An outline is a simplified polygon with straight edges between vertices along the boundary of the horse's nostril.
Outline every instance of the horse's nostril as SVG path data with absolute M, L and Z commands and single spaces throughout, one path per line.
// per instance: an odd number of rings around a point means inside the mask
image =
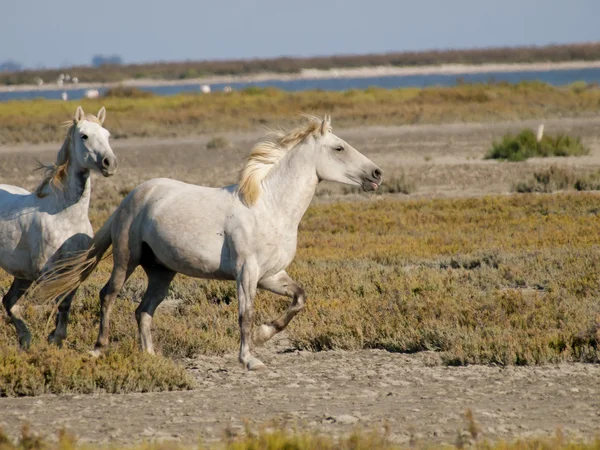
M 382 171 L 378 168 L 376 169 L 374 169 L 372 175 L 375 180 L 377 180 L 381 179 L 382 175 Z
M 102 164 L 104 168 L 108 168 L 110 165 L 110 161 L 106 156 L 104 159 L 103 157 Z

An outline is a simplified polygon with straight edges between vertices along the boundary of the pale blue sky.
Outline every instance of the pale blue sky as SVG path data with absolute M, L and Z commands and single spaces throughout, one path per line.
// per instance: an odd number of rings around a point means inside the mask
M 321 0 L 101 0 L 89 1 L 67 0 L 2 0 L 0 20 L 0 61 L 13 59 L 30 67 L 81 64 L 89 64 L 94 54 L 118 54 L 127 62 L 133 62 L 290 56 L 302 56 L 452 48 L 529 45 L 591 41 L 600 41 L 600 0 Z

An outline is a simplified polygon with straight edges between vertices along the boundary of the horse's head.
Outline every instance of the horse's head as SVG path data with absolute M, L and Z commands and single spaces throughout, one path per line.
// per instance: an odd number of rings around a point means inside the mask
M 80 166 L 89 170 L 96 170 L 106 177 L 112 176 L 116 172 L 117 166 L 117 159 L 110 146 L 109 141 L 110 134 L 106 129 L 102 127 L 106 116 L 106 111 L 104 107 L 100 109 L 97 116 L 86 116 L 80 105 L 75 114 L 75 126 L 72 136 L 74 152 L 74 156 Z
M 361 186 L 364 191 L 374 191 L 380 186 L 383 180 L 383 171 L 371 161 L 342 139 L 332 133 L 330 116 L 325 116 L 316 135 L 317 155 L 317 176 L 322 180 L 334 181 L 346 184 Z

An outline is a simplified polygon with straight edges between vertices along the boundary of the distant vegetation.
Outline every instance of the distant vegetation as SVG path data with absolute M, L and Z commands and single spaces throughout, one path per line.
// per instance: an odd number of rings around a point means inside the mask
M 154 96 L 153 92 L 143 90 L 135 87 L 123 86 L 118 86 L 108 89 L 103 95 L 104 98 L 146 98 Z
M 0 72 L 14 72 L 22 70 L 22 65 L 14 61 L 8 60 L 9 61 L 0 62 Z
M 68 69 L 72 76 L 77 76 L 80 82 L 114 82 L 137 78 L 166 79 L 172 80 L 204 77 L 214 75 L 239 75 L 265 72 L 286 73 L 296 73 L 305 68 L 326 69 L 371 66 L 413 66 L 455 63 L 465 64 L 551 62 L 581 60 L 600 60 L 600 42 L 594 43 L 559 45 L 539 47 L 512 47 L 465 50 L 437 50 L 417 52 L 402 52 L 379 54 L 330 56 L 326 57 L 298 58 L 285 57 L 270 59 L 259 59 L 208 61 L 166 62 L 121 65 L 119 57 L 99 57 L 92 62 L 94 66 L 98 63 L 101 67 L 74 67 Z M 8 85 L 33 83 L 37 77 L 47 81 L 54 80 L 67 68 L 46 70 L 28 70 L 10 73 L 0 73 L 0 84 Z
M 553 165 L 548 168 L 536 171 L 530 179 L 516 183 L 513 187 L 514 192 L 524 193 L 539 192 L 548 193 L 565 190 L 590 191 L 595 191 L 600 190 L 600 172 L 598 171 L 582 174 L 576 173 L 573 169 Z
M 117 55 L 103 56 L 105 55 L 95 55 L 92 59 L 92 66 L 98 68 L 98 67 L 114 65 L 121 65 L 123 62 L 121 57 Z
M 526 82 L 513 85 L 507 83 L 467 84 L 453 87 L 411 88 L 389 90 L 374 88 L 341 92 L 308 91 L 292 93 L 270 88 L 265 89 L 255 88 L 226 94 L 218 92 L 208 95 L 191 93 L 165 97 L 136 98 L 148 95 L 132 88 L 115 88 L 108 93 L 106 98 L 79 100 L 75 102 L 43 100 L 0 102 L 0 144 L 51 142 L 59 141 L 64 131 L 61 125 L 80 103 L 86 111 L 97 111 L 103 104 L 108 110 L 107 126 L 114 138 L 194 136 L 200 134 L 214 135 L 231 130 L 252 130 L 297 124 L 299 112 L 333 115 L 334 127 L 353 127 L 367 125 L 395 125 L 429 123 L 480 122 L 569 116 L 574 117 L 598 114 L 600 102 L 600 89 L 594 85 L 571 87 L 554 87 L 538 82 Z
M 567 156 L 581 156 L 589 153 L 589 149 L 583 145 L 578 137 L 573 137 L 566 135 L 558 135 L 554 137 L 545 134 L 539 142 L 535 133 L 529 129 L 525 129 L 517 135 L 506 134 L 500 142 L 494 142 L 491 149 L 485 157 L 487 159 L 501 159 L 511 161 L 523 161 L 529 158 L 536 157 Z

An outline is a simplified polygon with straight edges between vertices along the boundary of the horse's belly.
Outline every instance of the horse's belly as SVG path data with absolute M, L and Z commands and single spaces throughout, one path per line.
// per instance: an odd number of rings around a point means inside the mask
M 150 247 L 159 263 L 172 270 L 192 277 L 203 278 L 232 279 L 232 268 L 230 262 L 229 252 L 226 247 L 222 234 L 214 233 L 213 239 L 203 238 L 192 233 L 178 233 L 172 230 L 160 230 L 156 233 L 149 235 L 144 240 Z
M 16 249 L 12 249 L 11 251 L 0 249 L 0 267 L 10 275 L 17 278 L 29 280 L 34 280 L 39 276 L 39 272 L 32 265 L 31 257 L 30 257 L 29 252 Z

